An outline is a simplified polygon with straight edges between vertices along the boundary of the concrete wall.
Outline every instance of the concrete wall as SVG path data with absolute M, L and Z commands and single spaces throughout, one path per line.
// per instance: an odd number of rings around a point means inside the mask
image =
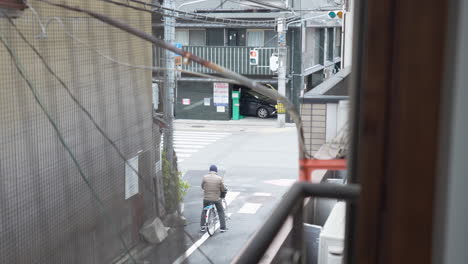
M 61 144 L 54 130 L 35 100 L 26 83 L 15 68 L 12 60 L 4 46 L 0 44 L 0 222 L 0 263 L 108 263 L 123 252 L 123 247 L 117 236 L 118 231 L 130 248 L 139 241 L 138 231 L 143 221 L 154 214 L 154 193 L 150 192 L 151 185 L 140 183 L 139 193 L 125 200 L 125 163 L 72 100 L 61 85 L 46 69 L 44 65 L 20 37 L 6 19 L 0 17 L 0 35 L 13 49 L 44 106 L 56 124 L 65 141 L 81 166 L 88 180 L 102 200 L 111 220 L 104 217 L 97 202 L 66 151 Z M 60 18 L 69 32 L 90 45 L 84 45 L 68 37 L 58 22 L 52 19 L 39 39 L 41 32 L 37 17 L 28 8 L 14 23 L 45 58 L 47 62 L 120 149 L 126 159 L 139 156 L 138 169 L 148 183 L 154 173 L 155 149 L 152 132 L 151 71 L 134 69 L 111 62 L 96 54 L 93 49 L 124 62 L 140 65 L 151 65 L 151 45 L 139 39 L 82 14 L 67 11 L 44 4 L 38 1 L 30 1 L 45 24 L 52 17 Z M 69 0 L 66 4 L 82 7 L 111 16 L 151 34 L 151 15 L 97 1 Z

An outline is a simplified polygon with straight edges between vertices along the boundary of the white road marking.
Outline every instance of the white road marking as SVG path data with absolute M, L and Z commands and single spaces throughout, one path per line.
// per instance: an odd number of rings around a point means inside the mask
M 174 134 L 192 134 L 209 135 L 230 135 L 233 133 L 223 132 L 210 132 L 192 131 L 188 131 L 184 130 L 186 131 L 174 131 Z
M 194 138 L 179 138 L 175 137 L 174 140 L 175 141 L 183 141 L 200 142 L 212 142 L 210 143 L 216 142 L 216 139 L 202 139 L 196 138 L 198 139 Z
M 252 195 L 257 196 L 263 196 L 268 197 L 272 195 L 271 193 L 267 193 L 257 192 Z
M 225 137 L 227 136 L 221 136 L 205 135 L 174 135 L 175 138 L 192 138 L 209 139 L 220 139 Z
M 263 204 L 255 203 L 245 203 L 243 207 L 238 211 L 238 213 L 251 214 L 255 214 L 262 205 Z
M 192 148 L 196 148 L 200 149 L 205 147 L 206 146 L 199 145 L 195 145 L 179 144 L 175 144 L 174 147 L 177 148 L 187 148 L 191 149 Z
M 173 264 L 181 264 L 186 259 L 200 246 L 209 238 L 209 234 L 207 232 L 197 241 L 182 255 L 173 262 Z
M 199 247 L 209 238 L 209 234 L 207 232 L 197 241 L 185 252 L 174 261 L 173 264 L 181 264 Z M 228 192 L 225 199 L 226 199 L 226 204 L 229 205 L 239 194 L 239 192 Z M 219 223 L 217 223 L 216 227 L 215 225 L 215 229 L 216 231 L 219 227 Z M 228 213 L 227 216 L 229 217 L 233 214 Z
M 185 160 L 183 159 L 178 159 L 178 162 L 183 162 Z
M 194 142 L 190 141 L 178 140 L 174 140 L 175 145 L 176 144 L 180 144 L 191 145 L 189 144 L 198 145 L 208 145 L 212 143 L 210 142 Z
M 293 185 L 296 180 L 294 179 L 280 179 L 276 180 L 264 181 L 265 183 L 280 186 L 289 186 Z
M 234 192 L 228 191 L 225 198 L 227 206 L 228 205 L 241 193 L 239 192 Z
M 193 153 L 198 152 L 198 149 L 180 149 L 178 148 L 173 150 L 177 151 L 175 152 L 182 153 Z
M 181 157 L 186 158 L 193 156 L 191 154 L 177 153 L 177 157 Z

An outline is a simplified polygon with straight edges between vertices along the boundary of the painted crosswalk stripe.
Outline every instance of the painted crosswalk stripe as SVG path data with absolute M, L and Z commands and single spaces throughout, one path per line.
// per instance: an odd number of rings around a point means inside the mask
M 217 141 L 215 140 L 220 140 L 220 138 L 208 137 L 174 137 L 174 140 L 186 140 L 188 141 L 197 139 L 195 140 L 212 140 Z
M 242 206 L 238 213 L 249 214 L 255 214 L 262 205 L 263 204 L 255 203 L 245 203 L 243 207 Z
M 212 143 L 213 142 L 198 142 L 186 141 L 174 140 L 174 144 L 178 144 L 191 145 L 208 145 Z
M 173 149 L 178 153 L 194 153 L 200 151 L 197 149 Z
M 177 133 L 175 133 L 174 136 L 179 136 L 196 137 L 213 137 L 222 138 L 227 136 L 229 135 L 224 135 L 208 134 L 189 134 L 181 133 L 183 134 Z
M 257 192 L 252 195 L 257 196 L 261 196 L 268 197 L 272 195 L 271 193 L 270 193 Z
M 180 144 L 176 144 L 175 143 L 174 148 L 181 149 L 186 149 L 184 148 L 193 149 L 200 149 L 206 147 L 201 145 L 196 145 Z
M 236 192 L 228 191 L 225 198 L 227 206 L 228 205 L 240 194 L 240 192 Z
M 178 153 L 177 152 L 177 157 L 182 157 L 187 158 L 192 156 L 192 154 Z
M 175 131 L 174 134 L 190 134 L 207 135 L 230 135 L 233 133 L 223 132 L 210 132 L 192 131 Z
M 174 137 L 174 140 L 184 140 L 191 141 L 195 140 L 199 141 L 214 142 L 214 141 L 218 140 L 218 139 L 210 137 L 205 138 L 197 137 Z

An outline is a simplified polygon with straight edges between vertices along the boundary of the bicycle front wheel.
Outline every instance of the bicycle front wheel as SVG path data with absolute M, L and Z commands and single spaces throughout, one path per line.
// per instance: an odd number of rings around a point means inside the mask
M 216 229 L 216 214 L 213 209 L 211 209 L 207 211 L 207 216 L 208 214 L 207 221 L 207 231 L 210 236 L 211 236 L 215 233 Z

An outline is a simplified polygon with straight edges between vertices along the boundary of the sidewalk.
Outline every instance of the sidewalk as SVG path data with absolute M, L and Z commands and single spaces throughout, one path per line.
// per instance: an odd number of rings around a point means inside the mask
M 277 128 L 277 119 L 273 118 L 262 119 L 254 117 L 247 117 L 240 120 L 200 120 L 182 119 L 178 119 L 174 120 L 174 128 L 177 130 L 198 130 L 231 131 L 243 131 L 254 130 L 264 128 Z M 295 123 L 286 123 L 285 127 L 295 127 Z

